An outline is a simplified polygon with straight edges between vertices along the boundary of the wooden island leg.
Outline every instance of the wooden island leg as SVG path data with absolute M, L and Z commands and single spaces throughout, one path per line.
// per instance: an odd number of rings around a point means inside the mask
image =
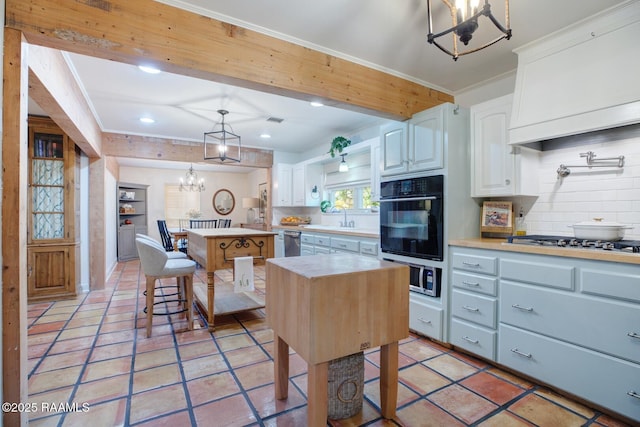
M 208 330 L 212 333 L 214 330 L 214 306 L 215 308 L 214 299 L 215 295 L 214 278 L 214 272 L 207 272 L 207 298 L 208 320 Z
M 398 390 L 398 341 L 381 346 L 380 365 L 380 396 L 382 416 L 387 419 L 391 419 L 395 416 Z
M 274 377 L 275 397 L 280 400 L 288 398 L 288 387 L 289 365 L 289 346 L 282 338 L 276 335 L 274 339 L 275 344 L 274 349 Z
M 308 363 L 308 388 L 307 392 L 308 398 L 308 427 L 323 427 L 327 425 L 328 407 L 328 370 L 329 362 L 326 362 L 313 365 Z

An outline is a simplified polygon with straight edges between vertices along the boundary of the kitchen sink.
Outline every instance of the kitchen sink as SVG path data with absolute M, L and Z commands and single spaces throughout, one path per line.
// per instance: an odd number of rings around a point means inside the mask
M 332 231 L 349 232 L 360 233 L 377 234 L 380 232 L 376 229 L 364 228 L 344 227 L 332 225 L 316 225 L 310 224 L 312 225 L 302 225 L 299 227 L 310 230 L 324 231 L 322 230 Z

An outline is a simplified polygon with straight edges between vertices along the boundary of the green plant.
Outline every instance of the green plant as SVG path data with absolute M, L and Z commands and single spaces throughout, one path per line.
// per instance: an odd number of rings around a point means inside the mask
M 331 143 L 331 147 L 328 153 L 333 157 L 337 154 L 341 153 L 342 152 L 344 148 L 348 147 L 351 143 L 351 141 L 342 136 L 337 136 L 339 137 L 334 138 L 332 142 Z

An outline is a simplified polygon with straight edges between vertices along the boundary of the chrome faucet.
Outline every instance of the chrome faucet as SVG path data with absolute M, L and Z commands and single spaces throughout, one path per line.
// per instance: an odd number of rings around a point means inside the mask
M 354 220 L 348 221 L 347 218 L 347 209 L 345 208 L 343 209 L 344 215 L 344 222 L 340 221 L 340 227 L 351 228 L 355 228 L 355 222 Z

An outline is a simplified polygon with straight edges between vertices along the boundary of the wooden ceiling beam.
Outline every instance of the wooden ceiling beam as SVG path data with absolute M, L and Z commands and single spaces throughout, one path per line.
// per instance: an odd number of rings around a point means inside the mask
M 393 119 L 404 120 L 416 113 L 445 102 L 453 102 L 453 96 L 393 75 L 253 31 L 150 0 L 107 0 L 103 1 L 73 0 L 6 0 L 6 26 L 22 31 L 30 43 L 137 65 L 142 61 L 154 64 L 166 71 L 258 90 L 308 101 L 321 99 L 325 104 Z
M 92 112 L 90 107 L 61 52 L 57 50 L 35 45 L 29 45 L 29 97 L 33 99 L 74 142 L 88 157 L 101 157 L 102 132 Z

